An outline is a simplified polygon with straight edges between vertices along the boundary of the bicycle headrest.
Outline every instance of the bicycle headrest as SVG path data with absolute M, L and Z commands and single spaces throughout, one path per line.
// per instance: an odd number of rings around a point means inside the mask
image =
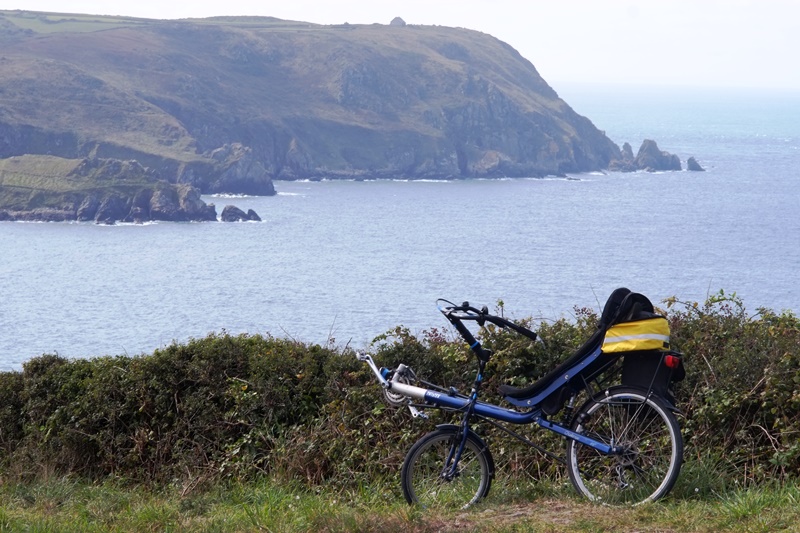
M 647 297 L 639 293 L 635 293 L 626 288 L 618 288 L 611 293 L 603 309 L 598 327 L 602 329 L 606 329 L 615 324 L 621 322 L 625 322 L 641 318 L 643 314 L 650 314 L 654 313 L 654 307 Z
M 610 326 L 614 318 L 617 314 L 621 303 L 631 292 L 629 289 L 622 287 L 613 291 L 607 300 L 603 308 L 603 309 L 598 327 L 602 328 L 606 328 Z

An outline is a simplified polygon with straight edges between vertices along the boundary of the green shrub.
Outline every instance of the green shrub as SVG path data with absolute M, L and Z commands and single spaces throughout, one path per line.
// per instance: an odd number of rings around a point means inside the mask
M 404 455 L 415 440 L 438 424 L 458 421 L 458 413 L 429 412 L 431 420 L 411 419 L 407 409 L 388 406 L 368 368 L 350 351 L 263 336 L 212 334 L 205 338 L 172 345 L 148 355 L 69 360 L 48 354 L 26 362 L 22 372 L 0 372 L 0 479 L 69 474 L 94 479 L 112 476 L 142 483 L 181 483 L 187 491 L 205 482 L 227 477 L 240 480 L 263 474 L 306 482 L 358 486 L 398 474 Z M 685 353 L 687 377 L 676 389 L 686 447 L 686 492 L 711 470 L 719 476 L 714 486 L 730 486 L 800 478 L 800 320 L 790 312 L 776 313 L 765 308 L 750 316 L 737 296 L 720 293 L 701 303 L 666 301 L 674 345 Z M 496 390 L 502 382 L 522 387 L 546 374 L 592 335 L 598 317 L 590 310 L 576 308 L 575 317 L 536 325 L 542 344 L 490 325 L 480 330 L 480 339 L 494 354 L 488 368 L 481 398 L 492 403 L 503 403 Z M 468 394 L 477 368 L 473 354 L 453 331 L 434 328 L 416 336 L 400 326 L 376 339 L 370 350 L 378 364 L 391 368 L 402 362 L 413 368 L 419 378 Z M 516 478 L 546 477 L 558 481 L 561 467 L 485 422 L 477 427 L 491 447 L 499 471 Z M 546 431 L 526 427 L 512 429 L 560 454 L 564 441 Z M 530 327 L 530 318 L 519 322 Z
M 7 457 L 18 445 L 24 433 L 23 408 L 22 392 L 24 388 L 24 380 L 22 374 L 18 372 L 1 372 L 0 377 L 0 458 Z M 5 468 L 9 466 L 0 459 L 0 468 Z
M 721 291 L 702 304 L 668 301 L 669 307 L 684 307 L 670 315 L 674 344 L 687 354 L 687 377 L 678 389 L 681 409 L 685 412 L 684 436 L 687 442 L 687 455 L 697 457 L 713 455 L 728 465 L 727 471 L 736 473 L 740 483 L 762 482 L 773 477 L 783 478 L 800 474 L 800 448 L 795 444 L 800 428 L 800 403 L 795 400 L 800 382 L 800 367 L 797 363 L 800 352 L 800 320 L 789 311 L 778 314 L 762 308 L 751 317 L 739 298 Z

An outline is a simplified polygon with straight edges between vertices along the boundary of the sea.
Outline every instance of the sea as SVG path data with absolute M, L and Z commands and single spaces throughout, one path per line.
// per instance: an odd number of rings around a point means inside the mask
M 0 371 L 18 371 L 33 357 L 52 353 L 71 358 L 148 354 L 166 346 L 217 333 L 270 335 L 315 344 L 370 349 L 375 338 L 402 325 L 415 334 L 448 325 L 435 306 L 438 298 L 504 310 L 505 316 L 543 321 L 572 318 L 579 306 L 599 310 L 612 290 L 622 286 L 647 295 L 657 306 L 670 296 L 684 302 L 701 302 L 720 291 L 740 298 L 753 316 L 761 308 L 798 313 L 800 302 L 800 91 L 574 84 L 554 87 L 562 98 L 620 145 L 629 141 L 635 152 L 644 139 L 654 139 L 660 148 L 685 159 L 694 155 L 706 172 L 599 172 L 558 177 L 444 181 L 379 180 L 302 182 L 276 182 L 277 197 L 203 197 L 220 211 L 227 203 L 256 211 L 264 221 L 240 223 L 159 223 L 107 226 L 88 223 L 0 223 Z

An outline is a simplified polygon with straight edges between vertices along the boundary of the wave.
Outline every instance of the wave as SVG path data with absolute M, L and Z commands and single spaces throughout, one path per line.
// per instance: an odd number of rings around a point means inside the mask
M 383 182 L 406 183 L 441 183 L 445 184 L 474 181 L 498 182 L 524 180 L 576 181 L 581 181 L 582 179 L 573 175 L 563 176 L 550 175 L 542 177 L 536 176 L 531 176 L 511 177 L 507 176 L 499 177 L 484 177 L 452 178 L 448 179 L 442 178 L 337 178 L 303 179 L 291 180 L 291 183 L 322 183 L 353 182 L 376 183 Z M 586 173 L 584 175 L 601 176 L 609 175 L 607 172 L 599 171 Z M 277 195 L 303 195 L 299 193 L 290 193 L 278 191 Z
M 455 179 L 441 179 L 425 178 L 421 179 L 409 178 L 399 178 L 383 179 L 377 178 L 379 179 L 375 179 L 367 180 L 373 182 L 388 181 L 402 183 L 452 183 L 458 181 L 462 181 Z
M 149 221 L 141 222 L 137 223 L 131 222 L 117 222 L 113 224 L 98 224 L 98 225 L 111 227 L 116 226 L 143 226 L 158 225 L 160 221 L 151 220 Z
M 231 224 L 248 223 L 259 224 L 267 222 L 263 220 L 260 221 L 256 220 L 240 220 L 228 222 L 224 222 L 219 215 L 217 218 L 217 222 L 225 224 Z

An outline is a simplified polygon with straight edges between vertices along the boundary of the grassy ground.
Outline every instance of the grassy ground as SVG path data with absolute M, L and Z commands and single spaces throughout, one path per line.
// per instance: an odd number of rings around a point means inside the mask
M 580 500 L 566 486 L 518 485 L 498 484 L 486 501 L 467 511 L 424 510 L 406 505 L 394 483 L 345 490 L 330 487 L 313 491 L 288 484 L 265 482 L 220 485 L 201 491 L 186 486 L 155 490 L 126 486 L 121 482 L 90 484 L 61 479 L 31 485 L 7 484 L 0 486 L 0 531 L 90 532 L 95 531 L 225 531 L 314 532 L 389 531 L 420 532 L 459 531 L 509 532 L 513 531 L 636 532 L 800 531 L 800 488 L 796 486 L 762 488 L 696 497 L 673 497 L 658 503 L 632 508 L 603 507 Z

